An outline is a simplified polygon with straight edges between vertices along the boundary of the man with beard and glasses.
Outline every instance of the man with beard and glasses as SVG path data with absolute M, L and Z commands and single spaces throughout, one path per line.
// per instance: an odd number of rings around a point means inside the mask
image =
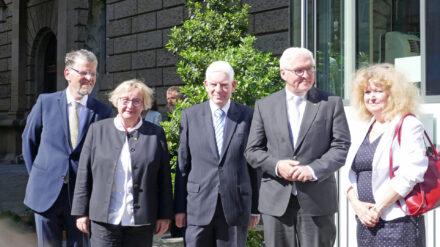
M 65 90 L 53 93 L 40 95 L 28 116 L 26 126 L 22 135 L 22 147 L 23 155 L 29 176 L 24 203 L 35 212 L 35 221 L 39 247 L 44 246 L 61 246 L 63 238 L 63 230 L 66 230 L 67 246 L 83 246 L 83 235 L 75 226 L 75 217 L 71 216 L 71 205 L 79 159 L 86 134 L 90 124 L 113 115 L 111 107 L 89 96 L 95 84 L 97 75 L 97 58 L 92 52 L 82 49 L 66 53 L 64 75 L 68 85 Z

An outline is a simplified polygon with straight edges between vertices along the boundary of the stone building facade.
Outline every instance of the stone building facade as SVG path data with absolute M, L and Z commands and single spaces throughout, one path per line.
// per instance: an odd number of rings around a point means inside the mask
M 157 102 L 161 113 L 165 111 L 165 92 L 169 86 L 182 84 L 175 67 L 178 59 L 166 50 L 165 46 L 169 39 L 170 29 L 183 21 L 187 14 L 184 0 L 0 0 L 0 141 L 0 160 L 12 160 L 21 153 L 21 133 L 24 127 L 27 115 L 40 94 L 64 89 L 67 85 L 63 75 L 65 53 L 74 49 L 85 48 L 91 50 L 97 55 L 99 62 L 98 69 L 99 75 L 93 94 L 107 103 L 107 93 L 124 80 L 132 78 L 143 78 L 147 84 L 155 89 Z M 256 48 L 265 51 L 269 51 L 278 56 L 291 43 L 289 37 L 289 8 L 291 0 L 243 0 L 250 5 L 249 30 L 257 36 Z

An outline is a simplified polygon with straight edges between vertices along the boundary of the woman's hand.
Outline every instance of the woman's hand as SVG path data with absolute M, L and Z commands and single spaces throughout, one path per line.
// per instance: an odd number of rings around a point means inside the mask
M 380 218 L 380 214 L 373 210 L 375 205 L 375 204 L 364 202 L 357 200 L 357 202 L 355 202 L 351 203 L 354 210 L 359 219 L 362 224 L 368 227 L 373 227 L 378 223 Z
M 368 227 L 373 227 L 379 222 L 380 216 L 380 212 L 379 214 L 377 210 L 373 210 L 371 209 L 375 209 L 375 204 L 360 201 L 358 198 L 356 191 L 352 188 L 350 188 L 347 193 L 347 196 L 351 205 L 359 219 L 362 224 Z
M 156 223 L 156 235 L 161 235 L 165 233 L 168 229 L 170 222 L 170 220 L 168 219 L 158 219 Z
M 87 216 L 78 216 L 76 220 L 76 225 L 79 230 L 84 233 L 89 234 L 89 217 Z

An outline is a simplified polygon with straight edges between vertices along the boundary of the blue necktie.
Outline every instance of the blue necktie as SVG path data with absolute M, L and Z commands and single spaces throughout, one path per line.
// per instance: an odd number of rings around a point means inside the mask
M 219 157 L 221 155 L 221 151 L 222 149 L 224 132 L 225 122 L 225 112 L 221 109 L 217 109 L 214 114 L 215 116 L 215 121 L 214 125 L 216 141 L 218 150 Z

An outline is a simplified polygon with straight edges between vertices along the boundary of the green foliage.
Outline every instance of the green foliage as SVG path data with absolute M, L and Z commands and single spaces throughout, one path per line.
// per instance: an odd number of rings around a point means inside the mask
M 247 247 L 263 247 L 264 245 L 264 235 L 262 230 L 258 231 L 258 230 L 251 229 L 248 233 L 247 241 L 246 243 Z
M 0 219 L 5 219 L 13 223 L 19 223 L 21 221 L 21 217 L 16 213 L 12 211 L 8 210 L 4 211 L 3 210 L 0 214 Z
M 22 232 L 20 233 L 29 232 L 33 232 L 35 231 L 34 226 L 34 215 L 32 211 L 28 210 L 25 211 L 25 215 L 23 216 L 22 217 L 15 212 L 8 210 L 0 212 L 0 223 L 4 224 L 17 232 Z
M 107 0 L 97 0 L 98 6 L 99 8 L 103 9 L 105 7 L 106 1 Z
M 248 5 L 241 6 L 240 1 L 234 0 L 206 0 L 203 5 L 199 2 L 189 1 L 187 3 L 189 18 L 183 22 L 182 27 L 174 27 L 170 35 L 171 39 L 167 45 L 168 50 L 179 56 L 181 52 L 208 51 L 206 50 L 224 49 L 231 46 L 236 46 L 240 43 L 240 39 L 247 30 L 248 22 Z

